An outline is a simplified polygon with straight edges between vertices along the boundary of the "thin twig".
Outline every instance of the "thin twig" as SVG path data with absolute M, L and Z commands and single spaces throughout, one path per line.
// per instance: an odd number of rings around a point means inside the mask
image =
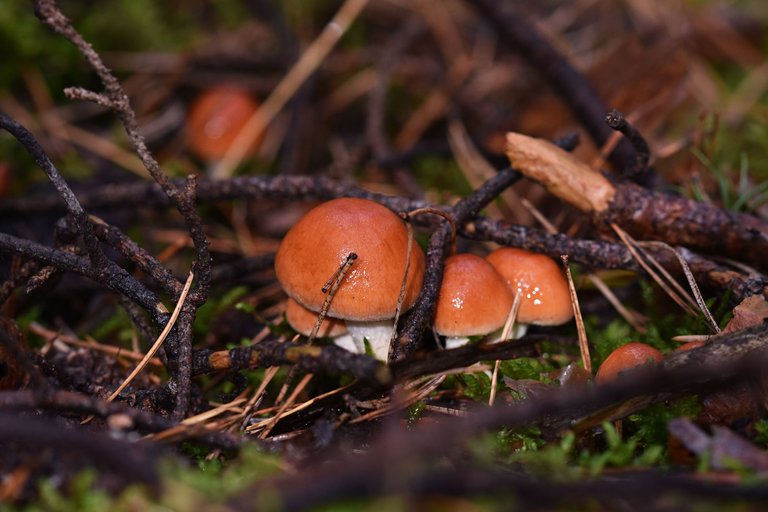
M 616 225 L 612 224 L 613 229 L 625 244 L 627 248 L 636 260 L 641 266 L 664 290 L 684 311 L 693 316 L 697 316 L 696 311 L 689 306 L 686 302 L 671 286 L 666 280 L 652 269 L 645 260 L 633 241 L 628 234 Z
M 510 336 L 513 331 L 519 310 L 520 305 L 522 301 L 522 294 L 520 289 L 516 289 L 513 302 L 501 333 L 501 341 L 505 341 L 510 340 Z M 500 360 L 498 359 L 494 363 L 494 368 L 491 379 L 491 387 L 489 395 L 489 406 L 493 406 L 494 404 L 497 391 L 498 381 L 498 374 L 500 366 Z
M 561 255 L 562 263 L 565 271 L 568 284 L 571 302 L 574 312 L 574 316 L 576 324 L 580 351 L 583 367 L 587 372 L 592 373 L 592 368 L 589 345 L 583 318 L 581 312 L 577 294 L 570 269 L 567 255 Z
M 194 274 L 191 270 L 182 290 L 179 300 L 170 318 L 165 327 L 151 347 L 134 369 L 129 375 L 108 398 L 107 401 L 113 401 L 133 380 L 144 368 L 154 356 L 159 349 L 174 326 L 194 280 Z

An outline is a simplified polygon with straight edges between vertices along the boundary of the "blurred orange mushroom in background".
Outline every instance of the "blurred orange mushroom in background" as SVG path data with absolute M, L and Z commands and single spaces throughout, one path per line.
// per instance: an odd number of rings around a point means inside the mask
M 246 90 L 234 86 L 220 85 L 208 89 L 200 94 L 194 101 L 189 109 L 185 125 L 185 135 L 186 143 L 190 151 L 200 158 L 210 162 L 214 162 L 220 160 L 248 121 L 259 107 L 258 101 Z M 248 156 L 252 155 L 261 143 L 263 137 L 259 137 L 254 142 L 249 151 Z

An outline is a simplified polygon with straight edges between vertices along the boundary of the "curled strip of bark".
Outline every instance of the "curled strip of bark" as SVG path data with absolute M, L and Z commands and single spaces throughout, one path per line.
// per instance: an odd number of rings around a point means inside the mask
M 629 179 L 638 183 L 647 181 L 647 176 L 644 175 L 648 168 L 648 164 L 650 157 L 650 151 L 647 143 L 640 132 L 628 122 L 621 112 L 614 109 L 606 115 L 606 122 L 609 127 L 622 133 L 635 149 L 636 159 L 634 165 L 628 168 L 622 170 L 624 176 Z
M 389 361 L 394 361 L 409 355 L 417 349 L 423 334 L 432 323 L 443 275 L 444 259 L 451 240 L 451 227 L 443 220 L 430 238 L 426 256 L 426 265 L 423 285 L 417 300 L 405 319 L 405 324 L 398 336 L 397 341 L 391 345 Z M 520 173 L 510 167 L 501 171 L 468 196 L 457 203 L 450 211 L 456 226 L 460 226 L 476 214 L 503 191 L 521 178 Z
M 322 346 L 302 344 L 277 340 L 267 340 L 247 347 L 238 347 L 228 351 L 199 350 L 194 352 L 192 360 L 192 374 L 196 375 L 224 370 L 239 370 L 253 368 L 264 368 L 289 364 L 295 365 L 298 370 L 308 373 L 329 373 L 348 374 L 365 381 L 379 388 L 385 387 L 392 384 L 392 377 L 388 367 L 375 359 L 363 354 L 355 354 L 334 345 Z
M 506 44 L 530 65 L 542 74 L 584 127 L 598 146 L 602 146 L 608 139 L 612 132 L 604 123 L 604 117 L 608 109 L 586 78 L 549 44 L 543 35 L 536 30 L 535 24 L 524 19 L 506 4 L 503 12 L 501 8 L 502 3 L 495 0 L 468 0 L 469 4 L 477 10 L 487 22 L 496 29 L 502 40 Z M 610 155 L 611 162 L 619 169 L 631 168 L 636 160 L 632 147 L 626 140 L 622 140 Z

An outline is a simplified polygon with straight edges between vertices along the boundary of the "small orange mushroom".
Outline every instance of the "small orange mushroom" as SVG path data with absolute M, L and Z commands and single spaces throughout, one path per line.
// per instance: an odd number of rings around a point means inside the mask
M 437 333 L 446 337 L 446 348 L 456 348 L 469 342 L 469 336 L 488 334 L 502 327 L 513 304 L 512 294 L 499 274 L 485 259 L 472 254 L 458 254 L 446 258 L 443 279 L 436 308 L 434 324 Z
M 657 362 L 662 360 L 663 356 L 661 352 L 652 346 L 642 343 L 636 342 L 631 342 L 615 350 L 607 357 L 598 370 L 595 380 L 598 384 L 603 384 L 614 380 L 623 372 L 632 368 L 646 364 L 650 362 Z
M 573 319 L 573 312 L 568 285 L 558 265 L 548 256 L 517 248 L 504 247 L 494 251 L 485 258 L 506 281 L 513 294 L 519 293 L 521 300 L 517 320 L 519 324 L 552 325 L 559 325 Z

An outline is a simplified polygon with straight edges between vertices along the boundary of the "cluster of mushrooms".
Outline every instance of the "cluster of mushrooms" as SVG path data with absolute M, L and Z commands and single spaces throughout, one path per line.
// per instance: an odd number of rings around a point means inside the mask
M 350 262 L 327 308 L 327 315 L 318 332 L 318 336 L 334 338 L 336 344 L 357 353 L 365 353 L 364 339 L 368 340 L 373 356 L 386 362 L 394 327 L 393 320 L 400 301 L 402 311 L 409 309 L 415 302 L 423 281 L 425 258 L 422 250 L 409 236 L 403 220 L 387 208 L 373 201 L 353 198 L 342 198 L 326 202 L 312 209 L 291 228 L 284 238 L 276 255 L 275 266 L 277 278 L 289 297 L 285 315 L 289 323 L 298 333 L 309 335 L 326 301 L 335 276 Z M 484 258 L 471 254 L 456 254 L 446 258 L 443 279 L 434 321 L 435 332 L 446 337 L 446 348 L 453 348 L 468 342 L 470 336 L 486 335 L 499 330 L 505 323 L 512 307 L 515 293 L 521 294 L 517 324 L 559 325 L 570 320 L 573 315 L 567 284 L 555 262 L 545 256 L 514 248 L 500 248 Z
M 276 255 L 275 268 L 278 280 L 289 297 L 285 312 L 288 323 L 300 334 L 310 337 L 331 338 L 335 344 L 355 353 L 366 353 L 366 339 L 372 353 L 378 360 L 387 361 L 396 315 L 409 309 L 415 302 L 422 284 L 425 266 L 424 252 L 409 236 L 403 220 L 387 208 L 373 201 L 351 198 L 340 198 L 323 203 L 309 212 L 287 233 Z M 513 306 L 517 307 L 514 329 L 508 337 L 517 339 L 524 334 L 528 325 L 560 325 L 571 320 L 573 313 L 568 286 L 558 265 L 548 257 L 522 249 L 505 247 L 495 250 L 485 258 L 470 254 L 456 254 L 447 258 L 434 320 L 434 331 L 444 338 L 445 349 L 455 348 L 467 343 L 470 337 L 498 334 L 509 318 Z M 258 107 L 258 100 L 246 90 L 228 86 L 217 86 L 203 92 L 193 102 L 185 126 L 186 143 L 193 153 L 213 167 L 221 159 Z M 612 380 L 622 371 L 663 357 L 657 349 L 641 343 L 630 343 L 611 353 L 596 374 L 597 383 Z M 262 141 L 259 137 L 249 148 L 249 153 L 256 151 Z M 319 316 L 325 319 L 316 326 Z
M 286 234 L 276 254 L 275 273 L 288 298 L 285 318 L 297 332 L 306 336 L 332 338 L 335 344 L 355 353 L 366 353 L 366 340 L 373 356 L 387 362 L 397 311 L 407 311 L 415 302 L 422 285 L 425 267 L 425 254 L 409 235 L 403 219 L 381 204 L 369 200 L 354 198 L 340 198 L 323 203 L 306 213 Z M 573 311 L 568 285 L 558 265 L 549 257 L 521 249 L 505 247 L 494 251 L 485 258 L 472 254 L 454 254 L 447 258 L 434 320 L 434 331 L 445 338 L 445 348 L 450 349 L 466 344 L 471 336 L 484 336 L 499 332 L 507 321 L 517 296 L 519 301 L 513 338 L 524 335 L 526 325 L 560 325 L 572 319 Z M 615 357 L 611 364 L 612 369 L 601 374 L 615 376 L 620 370 L 615 359 L 629 359 L 629 367 L 643 364 L 648 358 L 657 359 L 656 354 L 635 351 L 636 358 Z M 322 324 L 316 326 L 319 315 L 323 315 Z

